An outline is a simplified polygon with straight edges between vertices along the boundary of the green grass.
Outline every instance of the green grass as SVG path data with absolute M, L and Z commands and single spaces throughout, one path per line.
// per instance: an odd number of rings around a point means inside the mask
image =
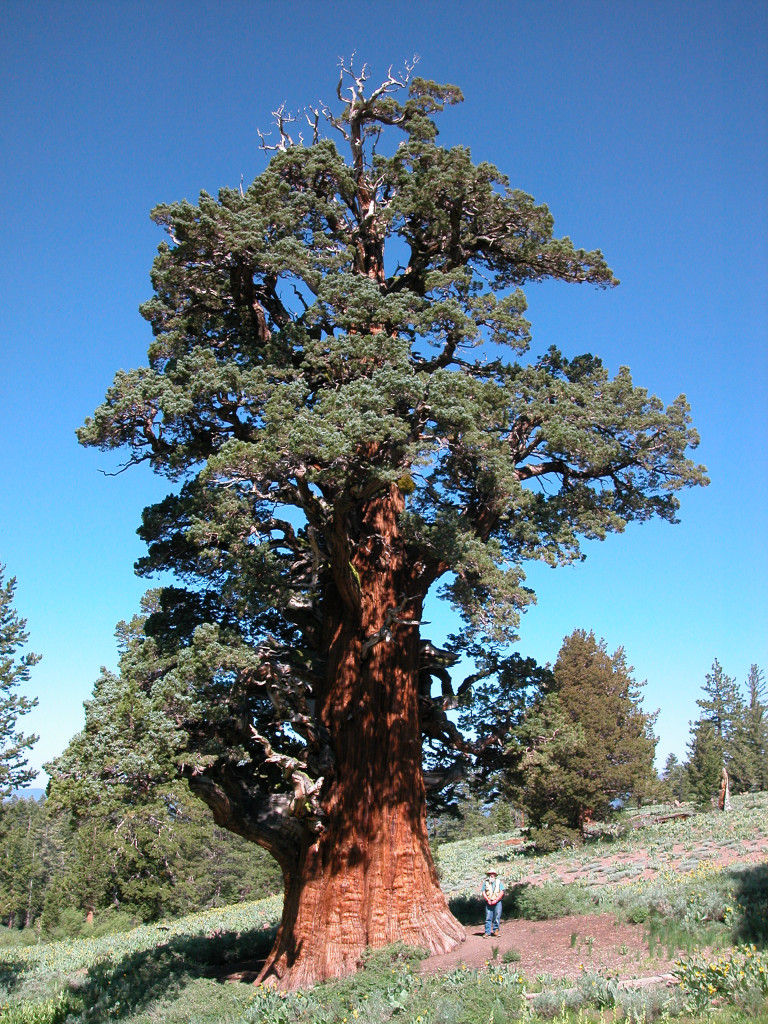
M 636 830 L 624 829 L 581 848 L 538 856 L 507 842 L 516 832 L 439 845 L 442 881 L 453 910 L 466 924 L 478 924 L 482 917 L 476 889 L 489 864 L 495 864 L 509 889 L 504 913 L 541 920 L 571 913 L 612 912 L 629 921 L 643 922 L 651 953 L 678 954 L 679 985 L 672 989 L 620 990 L 611 979 L 588 973 L 577 982 L 523 981 L 511 958 L 494 959 L 483 971 L 459 970 L 433 977 L 419 975 L 414 950 L 392 949 L 371 953 L 356 976 L 289 996 L 221 980 L 237 961 L 266 955 L 281 910 L 279 898 L 194 914 L 176 921 L 103 936 L 28 945 L 0 946 L 0 1024 L 99 1024 L 113 1020 L 133 1024 L 324 1024 L 353 1024 L 357 1019 L 370 1024 L 461 1024 L 478 1021 L 648 1021 L 673 1018 L 684 1024 L 716 1012 L 719 1024 L 768 1023 L 766 992 L 761 986 L 768 970 L 768 865 L 719 865 L 717 852 L 758 836 L 768 815 L 768 794 L 735 798 L 733 814 L 699 816 Z M 631 857 L 640 850 L 653 857 L 659 868 L 649 880 L 632 873 Z M 602 870 L 602 855 L 625 857 L 620 869 Z M 687 847 L 686 859 L 697 864 L 688 870 L 675 870 L 682 859 L 673 846 Z M 718 984 L 725 962 L 734 973 Z M 531 875 L 550 880 L 533 886 Z M 572 881 L 555 880 L 560 873 Z

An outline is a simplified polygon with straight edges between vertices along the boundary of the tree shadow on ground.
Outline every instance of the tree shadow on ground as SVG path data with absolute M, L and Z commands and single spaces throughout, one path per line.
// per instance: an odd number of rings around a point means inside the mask
M 480 897 L 461 895 L 456 895 L 448 899 L 449 908 L 452 914 L 465 926 L 471 927 L 484 925 L 485 919 L 485 903 Z M 507 919 L 519 918 L 527 916 L 522 905 L 522 896 L 530 887 L 530 883 L 525 882 L 510 886 L 504 893 L 503 902 L 503 917 Z
M 733 933 L 733 941 L 739 943 L 752 943 L 762 948 L 768 948 L 768 863 L 762 863 L 733 872 L 735 881 L 734 892 L 736 902 L 742 909 L 737 917 Z
M 478 926 L 484 923 L 485 917 L 484 905 L 478 898 L 460 895 L 448 898 L 449 908 L 454 917 L 463 925 L 469 927 Z
M 0 987 L 9 993 L 13 992 L 18 986 L 23 979 L 24 974 L 28 971 L 29 967 L 28 963 L 24 959 L 11 962 L 5 961 L 0 962 Z
M 177 993 L 198 978 L 222 980 L 235 972 L 244 975 L 243 966 L 247 965 L 250 981 L 266 958 L 274 942 L 276 927 L 254 929 L 238 933 L 218 933 L 207 936 L 175 936 L 157 946 L 129 954 L 116 961 L 100 960 L 89 967 L 84 978 L 79 978 L 71 984 L 72 990 L 82 999 L 84 1007 L 83 1020 L 97 1022 L 109 1019 L 119 1019 L 147 1008 L 154 1002 Z
M 526 882 L 511 885 L 504 893 L 502 915 L 504 919 L 522 919 L 534 921 L 549 920 L 568 916 L 595 913 L 598 909 L 598 903 L 595 895 L 580 888 L 560 881 L 554 881 L 536 885 Z M 485 905 L 481 899 L 463 895 L 449 899 L 449 907 L 456 918 L 467 927 L 485 923 Z

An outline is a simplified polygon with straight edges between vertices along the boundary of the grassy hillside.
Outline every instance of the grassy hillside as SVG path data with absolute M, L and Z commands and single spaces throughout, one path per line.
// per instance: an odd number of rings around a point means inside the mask
M 413 951 L 395 949 L 373 953 L 356 977 L 290 996 L 221 980 L 249 960 L 251 966 L 268 950 L 280 911 L 278 898 L 191 915 L 180 920 L 102 937 L 0 949 L 0 1024 L 44 1024 L 123 1020 L 129 1024 L 255 1022 L 388 1022 L 422 1024 L 557 1019 L 649 1020 L 661 1016 L 693 1021 L 714 1005 L 720 1021 L 768 1020 L 768 794 L 736 798 L 732 814 L 709 814 L 632 829 L 622 836 L 616 827 L 581 848 L 540 857 L 529 855 L 515 832 L 439 846 L 437 856 L 442 882 L 456 913 L 470 924 L 478 919 L 477 886 L 491 863 L 504 877 L 509 893 L 504 914 L 537 919 L 594 911 L 614 913 L 623 920 L 644 923 L 648 940 L 680 951 L 676 987 L 622 990 L 615 980 L 586 973 L 569 982 L 523 977 L 513 962 L 499 962 L 490 946 L 488 963 L 481 970 L 458 969 L 436 977 L 420 976 Z
M 475 908 L 478 880 L 489 866 L 497 868 L 513 898 L 507 910 L 539 920 L 571 912 L 612 911 L 630 921 L 641 922 L 652 917 L 670 919 L 701 939 L 701 925 L 720 922 L 728 926 L 736 940 L 766 942 L 768 919 L 764 874 L 768 855 L 768 793 L 736 797 L 732 814 L 700 814 L 647 824 L 650 815 L 628 816 L 598 832 L 583 847 L 531 858 L 515 833 L 442 845 L 436 852 L 443 888 L 457 907 Z M 632 827 L 642 820 L 643 827 Z

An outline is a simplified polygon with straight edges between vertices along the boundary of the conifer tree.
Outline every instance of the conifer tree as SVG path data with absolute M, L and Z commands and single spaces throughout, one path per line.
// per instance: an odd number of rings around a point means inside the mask
M 688 746 L 689 756 L 687 767 L 688 782 L 693 798 L 702 806 L 709 805 L 718 790 L 724 762 L 724 749 L 722 740 L 715 725 L 710 719 L 703 718 L 692 724 L 691 740 Z
M 689 797 L 689 788 L 686 764 L 682 764 L 674 753 L 669 753 L 662 774 L 662 780 L 667 795 L 671 798 L 680 802 L 686 801 Z
M 727 675 L 716 658 L 710 672 L 706 674 L 703 689 L 706 696 L 695 701 L 701 710 L 699 721 L 707 721 L 711 723 L 722 750 L 726 762 L 730 761 L 732 743 L 737 723 L 742 716 L 743 704 L 739 688 L 734 678 Z
M 244 842 L 231 834 L 224 838 L 209 820 L 205 824 L 185 783 L 177 778 L 175 757 L 181 750 L 179 731 L 169 717 L 151 700 L 147 683 L 165 669 L 156 644 L 144 636 L 143 626 L 149 613 L 157 606 L 157 593 L 152 591 L 142 600 L 142 614 L 116 627 L 121 665 L 117 675 L 103 668 L 90 700 L 85 702 L 85 727 L 74 736 L 62 754 L 44 767 L 50 776 L 48 809 L 70 820 L 72 854 L 60 884 L 67 893 L 69 906 L 96 916 L 111 906 L 145 922 L 259 894 L 263 885 L 279 892 L 280 873 L 263 865 L 267 855 L 243 857 Z
M 725 673 L 719 661 L 715 658 L 710 672 L 705 675 L 704 696 L 696 702 L 701 710 L 700 716 L 692 726 L 691 750 L 696 752 L 697 762 L 689 765 L 692 783 L 700 800 L 704 802 L 712 780 L 715 759 L 719 756 L 718 778 L 724 766 L 728 771 L 733 792 L 743 791 L 760 785 L 765 776 L 765 742 L 764 738 L 766 709 L 764 701 L 764 683 L 758 666 L 752 666 L 747 685 L 747 702 L 734 678 Z
M 550 783 L 552 795 L 549 806 L 558 806 L 560 815 L 568 828 L 577 829 L 586 815 L 597 820 L 608 818 L 613 801 L 643 794 L 656 780 L 653 762 L 657 740 L 652 731 L 656 715 L 644 713 L 640 705 L 641 687 L 633 678 L 622 647 L 609 656 L 604 640 L 598 642 L 592 632 L 577 630 L 564 640 L 553 671 L 553 693 L 557 696 L 562 713 L 580 730 L 581 739 Z
M 9 927 L 23 928 L 29 927 L 40 913 L 49 873 L 46 854 L 44 810 L 43 803 L 28 799 L 15 798 L 7 804 L 0 822 L 0 921 Z
M 555 689 L 551 668 L 538 666 L 533 659 L 513 655 L 497 666 L 492 678 L 475 684 L 471 699 L 460 708 L 459 723 L 463 730 L 482 738 L 476 743 L 471 785 L 485 802 L 511 801 L 523 807 L 538 849 L 548 849 L 580 839 L 579 829 L 570 825 L 570 794 L 567 783 L 568 767 L 574 755 L 585 750 L 584 731 L 564 713 Z
M 587 743 L 584 728 L 564 710 L 557 694 L 550 692 L 534 703 L 515 732 L 506 750 L 516 758 L 515 770 L 509 777 L 525 808 L 530 835 L 540 853 L 582 841 L 583 812 L 586 806 L 580 781 L 571 770 L 571 765 L 586 755 Z
M 744 714 L 744 729 L 746 740 L 752 755 L 753 768 L 748 787 L 763 791 L 768 791 L 768 689 L 764 674 L 757 664 L 752 664 L 747 680 L 747 698 Z
M 168 660 L 150 685 L 152 699 L 185 734 L 179 768 L 222 825 L 266 847 L 282 866 L 286 893 L 282 924 L 264 972 L 288 987 L 352 971 L 364 948 L 400 940 L 443 953 L 465 935 L 449 912 L 429 854 L 421 744 L 430 746 L 430 785 L 437 789 L 474 750 L 446 714 L 472 685 L 454 680 L 461 653 L 481 654 L 480 672 L 492 671 L 532 595 L 524 585 L 524 561 L 537 558 L 555 566 L 580 557 L 580 538 L 599 538 L 655 516 L 675 522 L 680 488 L 705 482 L 704 471 L 686 457 L 697 442 L 682 395 L 665 408 L 622 369 L 613 378 L 593 354 L 568 358 L 555 349 L 526 362 L 530 336 L 521 284 L 548 279 L 610 287 L 617 283 L 602 254 L 553 235 L 553 216 L 488 163 L 474 164 L 466 147 L 440 148 L 433 116 L 462 97 L 458 89 L 413 77 L 411 68 L 371 89 L 367 73 L 342 64 L 337 107 L 307 111 L 306 146 L 283 109 L 278 111 L 273 158 L 250 186 L 156 208 L 152 216 L 167 232 L 151 273 L 156 295 L 141 308 L 153 331 L 148 367 L 118 373 L 104 403 L 78 433 L 83 444 L 127 451 L 128 464 L 146 462 L 179 485 L 167 499 L 145 510 L 140 533 L 150 547 L 139 572 L 172 571 L 182 585 L 167 589 L 147 628 Z M 435 586 L 463 616 L 464 628 L 444 655 L 420 637 L 423 601 Z
M 746 683 L 746 699 L 740 702 L 740 714 L 736 719 L 730 746 L 729 772 L 734 792 L 768 789 L 768 699 L 764 675 L 758 665 L 752 664 Z
M 33 769 L 29 769 L 25 753 L 37 742 L 38 736 L 25 735 L 17 730 L 17 720 L 37 705 L 37 700 L 18 692 L 18 688 L 29 680 L 31 668 L 40 661 L 40 656 L 29 652 L 20 654 L 29 639 L 25 619 L 20 618 L 13 604 L 17 578 L 4 579 L 5 567 L 0 563 L 0 801 L 8 797 L 14 788 L 23 786 L 34 779 L 38 773 Z

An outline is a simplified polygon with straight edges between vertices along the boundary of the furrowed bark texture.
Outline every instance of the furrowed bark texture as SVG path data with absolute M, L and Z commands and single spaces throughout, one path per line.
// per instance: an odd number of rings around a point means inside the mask
M 305 844 L 296 870 L 287 873 L 284 913 L 274 948 L 260 977 L 290 989 L 354 971 L 365 949 L 399 941 L 442 954 L 464 940 L 464 928 L 451 915 L 439 884 L 428 843 L 418 710 L 418 680 L 420 599 L 408 603 L 386 639 L 387 615 L 414 588 L 404 551 L 399 547 L 396 519 L 402 501 L 395 487 L 388 496 L 369 503 L 353 563 L 359 578 L 362 600 L 356 616 L 347 604 L 328 595 L 325 625 L 330 664 L 319 717 L 331 735 L 336 761 L 335 774 L 323 803 L 327 818 L 325 831 Z M 364 637 L 383 636 L 366 651 Z

